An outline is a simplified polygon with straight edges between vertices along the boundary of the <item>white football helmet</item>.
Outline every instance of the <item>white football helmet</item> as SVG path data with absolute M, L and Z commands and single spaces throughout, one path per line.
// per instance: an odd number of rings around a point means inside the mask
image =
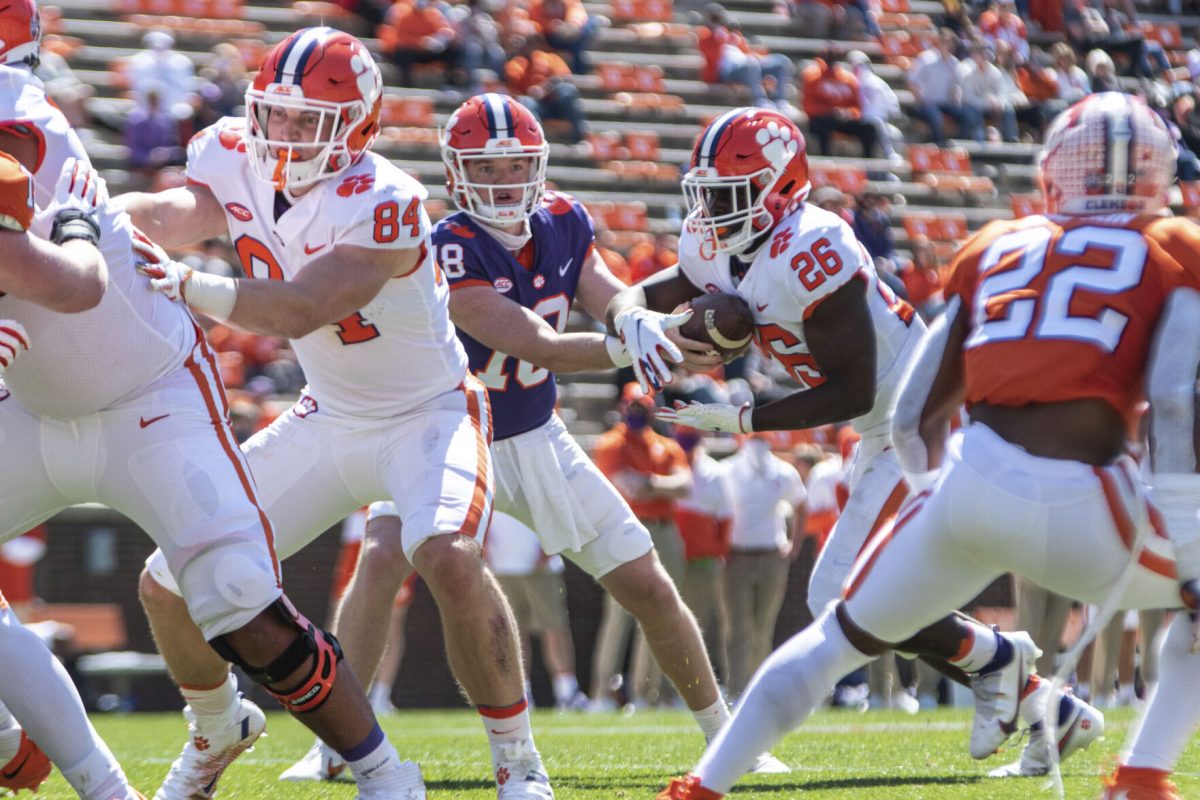
M 1048 213 L 1091 214 L 1121 212 L 1152 213 L 1165 207 L 1175 176 L 1177 148 L 1164 122 L 1139 98 L 1119 92 L 1102 92 L 1083 99 L 1058 115 L 1048 129 L 1039 163 L 1039 174 Z

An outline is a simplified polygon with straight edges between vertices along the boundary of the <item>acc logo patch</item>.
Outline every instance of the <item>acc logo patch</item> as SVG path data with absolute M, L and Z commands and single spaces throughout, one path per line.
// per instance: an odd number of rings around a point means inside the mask
M 534 277 L 532 283 L 535 288 L 540 289 L 544 287 L 546 280 L 544 276 L 539 274 Z
M 493 282 L 494 288 L 501 293 L 507 293 L 512 289 L 513 285 L 512 281 L 510 279 L 503 277 L 498 277 Z
M 253 219 L 253 215 L 250 210 L 243 205 L 235 202 L 230 202 L 225 205 L 226 210 L 239 221 L 244 222 L 248 222 Z

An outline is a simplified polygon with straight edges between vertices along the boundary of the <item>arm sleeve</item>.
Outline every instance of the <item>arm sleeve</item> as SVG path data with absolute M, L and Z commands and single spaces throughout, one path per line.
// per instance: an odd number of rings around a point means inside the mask
M 922 340 L 901 384 L 892 417 L 892 443 L 910 488 L 915 492 L 921 491 L 931 483 L 939 465 L 931 465 L 927 447 L 920 430 L 922 415 L 935 379 L 943 359 L 948 340 L 951 323 L 962 309 L 959 296 L 952 296 L 943 314 L 935 320 Z

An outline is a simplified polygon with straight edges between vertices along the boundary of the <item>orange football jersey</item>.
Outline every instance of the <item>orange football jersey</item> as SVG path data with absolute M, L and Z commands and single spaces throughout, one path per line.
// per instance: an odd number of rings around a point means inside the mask
M 32 177 L 19 162 L 7 153 L 0 152 L 0 227 L 21 232 L 28 230 L 34 215 L 34 201 Z
M 1116 214 L 1099 216 L 1039 216 L 988 224 L 963 246 L 951 265 L 945 297 L 958 296 L 970 316 L 970 329 L 964 345 L 968 405 L 982 403 L 1011 406 L 1097 397 L 1109 402 L 1131 422 L 1143 393 L 1143 379 L 1153 334 L 1167 296 L 1178 286 L 1196 286 L 1200 270 L 1187 264 L 1200 252 L 1200 227 L 1188 219 L 1146 215 Z

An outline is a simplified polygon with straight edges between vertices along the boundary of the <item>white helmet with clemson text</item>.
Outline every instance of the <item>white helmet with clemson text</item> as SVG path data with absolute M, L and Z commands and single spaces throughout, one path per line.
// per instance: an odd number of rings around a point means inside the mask
M 807 197 L 810 187 L 805 138 L 797 126 L 785 116 L 774 110 L 754 108 L 736 108 L 716 118 L 701 132 L 694 147 L 689 170 L 682 179 L 682 187 L 688 208 L 687 229 L 713 245 L 716 251 L 738 255 L 743 254 Z
M 379 135 L 382 100 L 382 79 L 380 70 L 364 45 L 352 35 L 325 26 L 299 30 L 271 49 L 246 92 L 247 141 L 253 173 L 280 191 L 298 189 L 337 174 L 357 161 Z
M 1039 176 L 1048 213 L 1091 214 L 1121 212 L 1152 213 L 1161 210 L 1168 203 L 1168 194 L 1175 177 L 1177 147 L 1164 122 L 1139 98 L 1119 92 L 1104 92 L 1089 96 L 1059 114 L 1048 129 L 1039 163 Z
M 549 148 L 542 129 L 532 112 L 512 97 L 493 93 L 486 93 L 469 98 L 450 117 L 440 135 L 440 145 L 447 178 L 447 188 L 456 207 L 483 223 L 501 227 L 523 222 L 541 206 Z M 496 159 L 527 159 L 529 163 L 520 180 L 488 182 L 472 180 L 470 165 L 474 162 L 491 162 Z M 508 165 L 519 169 L 514 162 Z

